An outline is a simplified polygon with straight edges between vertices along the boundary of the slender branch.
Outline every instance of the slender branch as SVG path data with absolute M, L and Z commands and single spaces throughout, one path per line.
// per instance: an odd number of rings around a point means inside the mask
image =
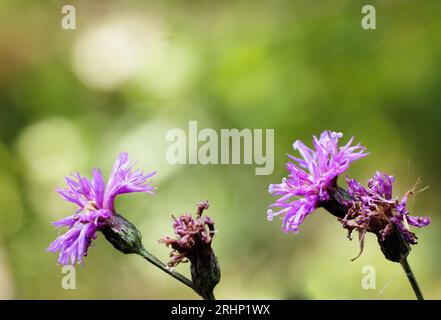
M 192 281 L 181 274 L 175 271 L 167 266 L 156 257 L 142 247 L 137 253 L 148 261 L 156 266 L 179 281 L 192 289 L 196 292 L 197 292 L 195 287 Z
M 424 298 L 418 284 L 416 279 L 413 273 L 407 260 L 407 258 L 403 258 L 400 262 L 406 274 L 409 281 L 416 296 L 418 300 L 424 300 Z

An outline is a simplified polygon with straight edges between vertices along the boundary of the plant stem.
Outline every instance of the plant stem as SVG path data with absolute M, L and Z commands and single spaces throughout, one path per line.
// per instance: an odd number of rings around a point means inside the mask
M 142 247 L 137 253 L 143 257 L 148 261 L 153 264 L 157 267 L 173 277 L 179 281 L 192 289 L 196 292 L 197 292 L 195 287 L 192 281 L 179 273 L 175 271 L 167 266 L 156 257 Z
M 204 300 L 216 300 L 213 292 L 212 291 L 202 296 Z
M 400 263 L 404 270 L 415 294 L 418 300 L 424 300 L 423 296 L 416 279 L 413 273 L 407 260 L 407 258 L 403 258 L 400 262 Z
M 207 300 L 216 300 L 216 299 L 213 292 L 210 292 L 212 293 L 208 296 Z

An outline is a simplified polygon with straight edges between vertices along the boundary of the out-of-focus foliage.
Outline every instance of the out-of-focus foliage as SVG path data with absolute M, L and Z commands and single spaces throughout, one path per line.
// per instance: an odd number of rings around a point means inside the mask
M 413 299 L 413 293 L 399 266 L 384 259 L 373 236 L 369 236 L 363 255 L 353 263 L 349 260 L 358 253 L 358 242 L 346 240 L 346 233 L 334 218 L 320 210 L 308 217 L 297 235 L 282 233 L 278 221 L 266 221 L 267 205 L 273 200 L 267 193 L 267 184 L 279 181 L 285 174 L 284 162 L 295 138 L 310 140 L 311 135 L 328 128 L 343 132 L 347 138 L 353 135 L 372 152 L 370 156 L 355 163 L 348 173 L 364 182 L 378 168 L 396 176 L 395 195 L 402 195 L 420 177 L 430 188 L 418 194 L 411 208 L 416 215 L 431 215 L 433 222 L 430 227 L 417 231 L 420 243 L 411 251 L 410 262 L 427 298 L 441 298 L 440 240 L 440 169 L 441 26 L 439 1 L 373 1 L 377 9 L 377 31 L 365 31 L 360 27 L 362 2 L 354 1 L 136 1 L 22 1 L 2 0 L 0 9 L 0 298 L 198 298 L 187 289 L 137 256 L 125 256 L 112 248 L 100 234 L 84 265 L 77 268 L 77 290 L 62 290 L 61 285 L 62 274 L 54 254 L 44 252 L 57 233 L 49 223 L 72 213 L 75 207 L 57 196 L 53 188 L 63 185 L 63 176 L 76 171 L 89 174 L 92 167 L 101 167 L 107 174 L 118 152 L 125 149 L 146 171 L 159 170 L 153 182 L 158 188 L 156 196 L 128 195 L 117 200 L 117 209 L 140 228 L 147 248 L 166 261 L 168 251 L 156 240 L 172 232 L 170 214 L 193 210 L 198 201 L 209 198 L 211 205 L 208 214 L 215 219 L 219 231 L 213 245 L 222 266 L 222 280 L 215 292 L 218 298 L 294 298 Z M 224 128 L 275 128 L 275 172 L 268 176 L 254 176 L 254 166 L 236 165 L 232 166 L 168 165 L 165 159 L 165 133 L 172 128 L 187 128 L 189 120 L 198 120 L 199 127 Z M 77 11 L 77 30 L 63 30 L 60 25 L 62 4 L 73 4 Z M 361 285 L 363 265 L 374 265 L 377 277 L 376 290 L 364 290 Z M 187 265 L 177 268 L 187 274 Z

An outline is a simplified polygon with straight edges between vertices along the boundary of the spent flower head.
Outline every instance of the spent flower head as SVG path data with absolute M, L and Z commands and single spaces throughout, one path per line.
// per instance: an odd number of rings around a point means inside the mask
M 297 232 L 300 225 L 306 217 L 323 202 L 330 200 L 331 196 L 329 190 L 331 187 L 335 186 L 338 176 L 347 170 L 352 162 L 366 156 L 365 148 L 359 145 L 352 145 L 354 136 L 343 146 L 339 147 L 339 140 L 343 135 L 340 133 L 329 131 L 324 131 L 318 139 L 315 135 L 313 138 L 314 149 L 309 148 L 302 142 L 298 140 L 293 144 L 293 148 L 299 151 L 301 158 L 288 155 L 294 162 L 287 162 L 288 176 L 279 184 L 271 184 L 268 192 L 274 196 L 280 196 L 275 203 L 270 205 L 271 208 L 278 207 L 279 211 L 268 210 L 268 219 L 272 220 L 274 216 L 283 216 L 282 228 L 285 233 L 290 231 Z
M 213 220 L 207 216 L 202 216 L 204 210 L 208 210 L 209 206 L 208 201 L 203 201 L 198 204 L 196 217 L 194 218 L 189 214 L 184 214 L 178 217 L 172 216 L 173 220 L 173 227 L 176 237 L 177 238 L 166 237 L 159 240 L 159 242 L 172 247 L 173 250 L 170 254 L 170 260 L 168 264 L 171 268 L 182 262 L 187 262 L 199 245 L 207 248 L 207 250 L 211 250 L 211 243 L 215 232 Z
M 142 192 L 153 194 L 154 187 L 152 187 L 150 178 L 156 173 L 154 172 L 146 174 L 139 169 L 134 168 L 135 164 L 130 161 L 127 153 L 120 153 L 116 161 L 113 166 L 107 185 L 106 185 L 100 170 L 96 168 L 92 170 L 92 180 L 82 176 L 78 173 L 74 174 L 70 177 L 65 177 L 67 188 L 56 190 L 64 199 L 78 205 L 78 210 L 72 215 L 53 223 L 56 228 L 68 227 L 67 231 L 50 244 L 48 250 L 54 252 L 60 251 L 58 262 L 63 265 L 69 264 L 82 263 L 84 258 L 87 254 L 89 247 L 97 236 L 97 232 L 108 226 L 111 221 L 115 220 L 116 214 L 114 206 L 114 202 L 116 197 L 121 194 L 136 192 Z
M 173 216 L 173 226 L 176 237 L 175 239 L 168 237 L 160 239 L 159 242 L 171 247 L 173 249 L 170 254 L 170 260 L 167 266 L 173 267 L 182 262 L 190 261 L 192 280 L 198 293 L 204 297 L 211 297 L 213 290 L 220 279 L 220 269 L 217 258 L 212 249 L 211 243 L 216 232 L 214 226 L 214 221 L 207 216 L 203 216 L 203 212 L 209 208 L 208 200 L 198 203 L 196 215 L 194 218 L 189 214 L 184 214 L 178 217 Z
M 414 233 L 410 231 L 409 225 L 417 227 L 423 227 L 428 225 L 431 221 L 429 217 L 415 217 L 410 215 L 406 206 L 409 197 L 414 194 L 415 187 L 407 192 L 401 199 L 392 196 L 392 189 L 394 180 L 393 176 L 377 171 L 373 177 L 368 182 L 367 187 L 365 187 L 355 180 L 347 178 L 348 192 L 352 198 L 351 205 L 346 216 L 341 220 L 342 226 L 348 230 L 348 236 L 351 240 L 351 234 L 353 230 L 359 231 L 360 247 L 361 249 L 359 254 L 356 258 L 362 253 L 364 243 L 364 239 L 366 232 L 371 232 L 377 235 L 380 245 L 396 232 L 401 233 L 402 238 L 410 245 L 416 244 L 417 237 Z

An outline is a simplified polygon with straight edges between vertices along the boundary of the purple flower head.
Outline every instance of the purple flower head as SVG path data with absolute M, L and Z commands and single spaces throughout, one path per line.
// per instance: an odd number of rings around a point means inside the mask
M 402 199 L 392 198 L 392 186 L 394 181 L 394 177 L 377 171 L 375 175 L 368 181 L 368 186 L 364 187 L 356 180 L 347 178 L 348 192 L 353 199 L 352 204 L 345 218 L 341 220 L 344 228 L 348 229 L 350 238 L 351 233 L 354 229 L 359 231 L 361 250 L 363 247 L 363 243 L 365 232 L 374 232 L 378 237 L 381 243 L 396 229 L 401 233 L 405 241 L 410 244 L 416 244 L 416 235 L 409 230 L 409 225 L 417 227 L 423 227 L 428 225 L 432 221 L 427 217 L 416 217 L 410 216 L 406 206 L 408 198 L 414 193 L 414 188 L 406 193 Z
M 295 141 L 293 145 L 294 149 L 299 151 L 301 158 L 288 155 L 294 162 L 288 162 L 287 167 L 289 174 L 287 178 L 283 178 L 281 184 L 271 184 L 268 192 L 274 196 L 281 196 L 271 207 L 277 207 L 281 210 L 274 212 L 272 209 L 268 210 L 268 219 L 272 220 L 274 216 L 283 215 L 282 229 L 285 233 L 290 231 L 297 232 L 300 225 L 307 215 L 319 206 L 320 202 L 326 201 L 330 199 L 329 188 L 336 185 L 337 177 L 349 168 L 350 164 L 354 161 L 366 156 L 365 149 L 359 144 L 352 146 L 353 136 L 343 147 L 338 146 L 339 139 L 344 135 L 340 133 L 325 131 L 321 134 L 319 139 L 314 135 L 313 140 L 314 150 L 308 147 L 299 140 Z
M 213 220 L 207 216 L 202 216 L 203 211 L 209 208 L 208 200 L 198 203 L 196 217 L 194 218 L 189 214 L 184 214 L 178 217 L 172 216 L 174 221 L 173 226 L 176 237 L 176 239 L 166 237 L 159 240 L 160 243 L 163 243 L 167 246 L 171 246 L 173 250 L 170 254 L 171 259 L 168 264 L 171 267 L 175 266 L 182 262 L 187 262 L 187 259 L 192 260 L 193 256 L 196 256 L 200 248 L 206 248 L 202 250 L 211 251 L 211 243 L 215 232 Z
M 108 183 L 106 185 L 99 169 L 92 169 L 92 180 L 83 177 L 78 173 L 66 178 L 65 177 L 67 188 L 55 190 L 65 199 L 77 205 L 78 209 L 75 214 L 53 223 L 56 228 L 67 226 L 69 230 L 60 236 L 50 244 L 48 250 L 53 252 L 60 251 L 58 262 L 63 265 L 79 263 L 83 263 L 83 257 L 87 255 L 88 248 L 96 237 L 96 232 L 101 230 L 106 224 L 111 216 L 115 214 L 114 203 L 116 196 L 126 193 L 137 192 L 144 192 L 153 194 L 154 187 L 150 186 L 151 182 L 150 178 L 156 173 L 144 174 L 140 169 L 134 169 L 134 163 L 130 162 L 127 153 L 120 153 L 112 169 Z

